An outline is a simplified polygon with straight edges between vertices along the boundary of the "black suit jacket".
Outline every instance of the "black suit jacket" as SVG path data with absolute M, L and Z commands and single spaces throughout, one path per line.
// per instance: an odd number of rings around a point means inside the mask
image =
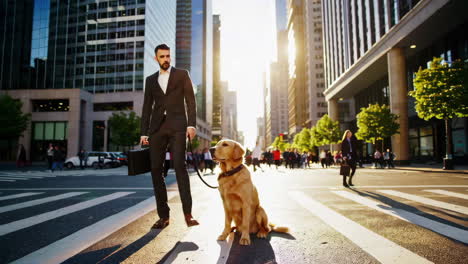
M 187 71 L 172 67 L 169 78 L 165 94 L 158 83 L 159 71 L 152 75 L 146 78 L 144 97 L 141 122 L 141 135 L 148 136 L 158 131 L 163 121 L 164 113 L 166 112 L 166 119 L 175 131 L 186 131 L 187 126 L 191 126 L 196 127 L 196 104 L 192 82 Z M 186 103 L 187 109 L 185 108 Z
M 350 145 L 347 139 L 346 139 L 341 142 L 341 146 L 342 156 L 345 157 L 349 155 L 351 156 L 351 158 L 355 160 L 357 157 L 357 141 L 355 137 L 351 137 L 351 143 L 352 151 L 351 153 Z

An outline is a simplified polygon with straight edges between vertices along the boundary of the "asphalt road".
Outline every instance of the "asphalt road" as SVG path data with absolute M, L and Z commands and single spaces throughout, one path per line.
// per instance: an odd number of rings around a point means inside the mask
M 256 263 L 466 263 L 468 252 L 468 175 L 394 170 L 359 169 L 354 179 L 355 187 L 351 189 L 342 188 L 338 168 L 323 169 L 319 168 L 305 169 L 266 168 L 251 175 L 259 191 L 261 204 L 266 209 L 270 222 L 291 228 L 290 234 L 272 233 L 264 240 L 251 235 L 252 246 L 239 246 L 239 233 L 234 233 L 224 242 L 215 241 L 223 227 L 224 215 L 218 191 L 207 188 L 195 175 L 191 176 L 193 203 L 193 215 L 201 222 L 200 226 L 187 228 L 184 222 L 175 177 L 171 172 L 167 179 L 171 211 L 171 224 L 162 231 L 149 230 L 157 218 L 150 175 L 126 176 L 126 167 L 106 170 L 76 170 L 51 173 L 44 171 L 0 171 L 0 263 Z M 216 175 L 207 174 L 204 179 L 216 185 Z

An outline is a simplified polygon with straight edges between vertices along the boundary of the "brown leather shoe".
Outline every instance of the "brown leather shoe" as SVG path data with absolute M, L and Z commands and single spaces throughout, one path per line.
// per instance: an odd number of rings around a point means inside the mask
M 199 225 L 198 221 L 194 219 L 192 215 L 190 214 L 186 214 L 185 216 L 185 220 L 188 227 L 195 226 L 195 225 Z
M 150 228 L 153 229 L 162 229 L 168 226 L 169 224 L 169 218 L 161 218 Z

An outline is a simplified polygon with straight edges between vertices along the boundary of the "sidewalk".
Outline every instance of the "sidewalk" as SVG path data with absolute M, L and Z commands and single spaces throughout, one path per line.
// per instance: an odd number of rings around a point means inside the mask
M 398 170 L 417 171 L 426 172 L 447 173 L 451 173 L 468 174 L 468 166 L 466 165 L 454 165 L 455 169 L 453 170 L 443 170 L 443 165 L 442 163 L 430 164 L 424 164 L 412 163 L 412 164 L 404 166 L 397 166 L 396 165 L 394 169 L 391 170 Z M 380 170 L 380 169 L 372 167 L 372 164 L 364 164 L 364 168 L 375 169 Z

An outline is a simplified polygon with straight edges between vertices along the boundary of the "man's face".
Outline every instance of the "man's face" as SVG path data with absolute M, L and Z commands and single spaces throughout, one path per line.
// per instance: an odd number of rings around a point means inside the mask
M 156 57 L 156 59 L 159 64 L 161 69 L 166 70 L 170 67 L 171 58 L 170 57 L 170 50 L 163 50 L 159 49 L 157 52 Z

